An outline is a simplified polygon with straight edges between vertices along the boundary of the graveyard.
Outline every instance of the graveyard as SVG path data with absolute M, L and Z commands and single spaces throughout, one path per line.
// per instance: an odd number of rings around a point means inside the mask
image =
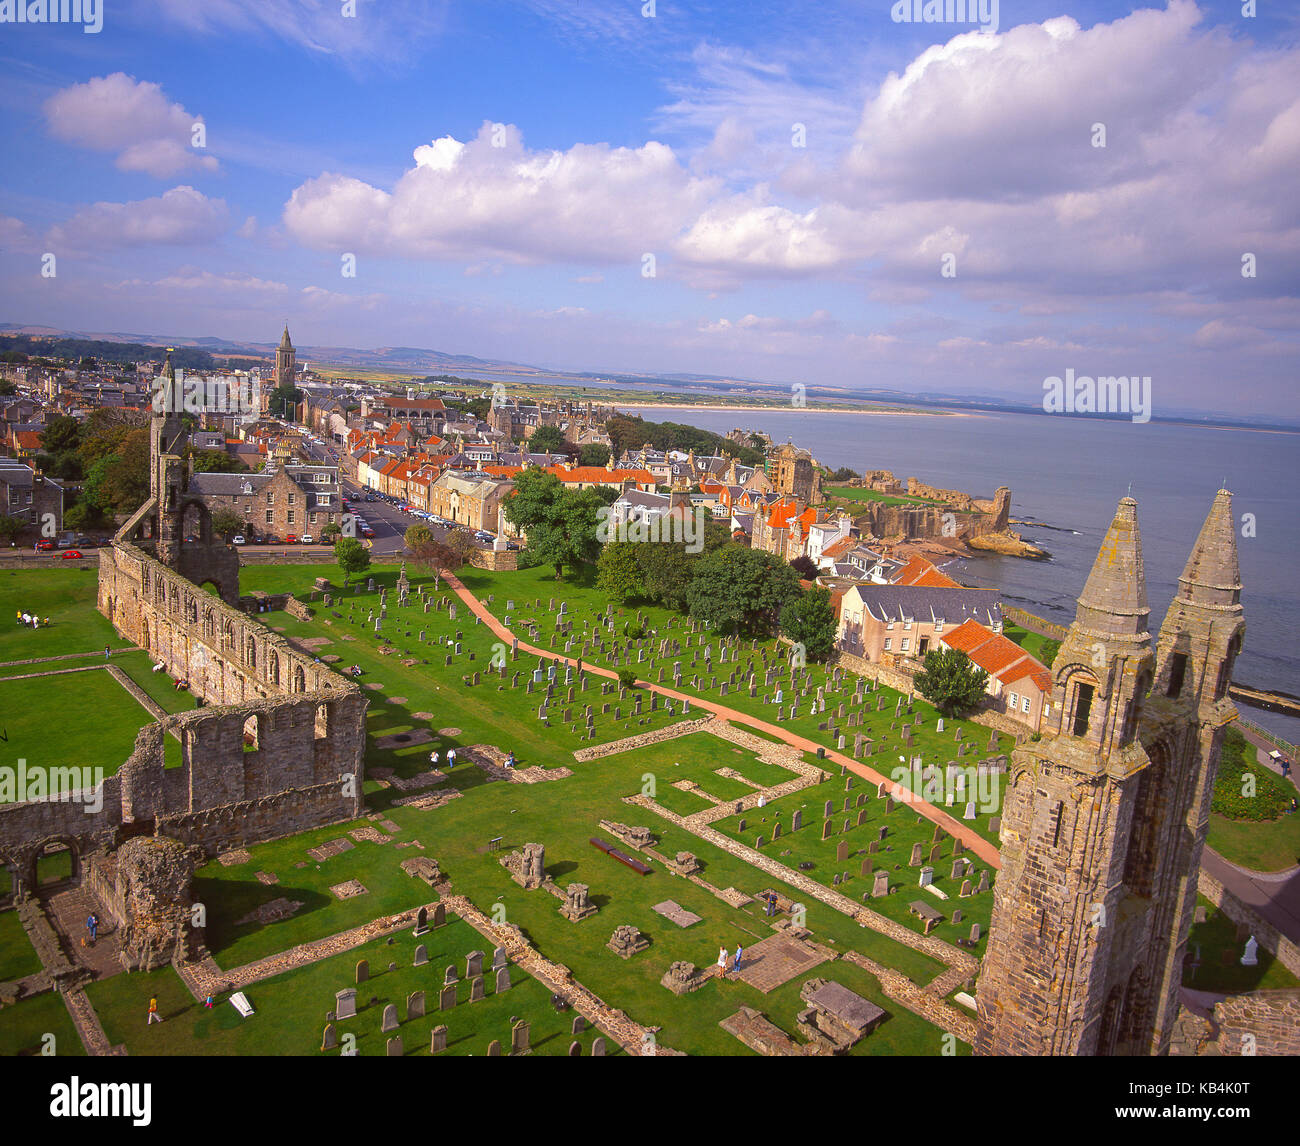
M 245 594 L 294 593 L 299 603 L 260 618 L 303 649 L 355 676 L 368 695 L 364 817 L 215 856 L 195 872 L 193 898 L 204 906 L 206 959 L 182 976 L 175 968 L 103 977 L 86 989 L 108 1042 L 130 1054 L 673 1054 L 968 1054 L 975 1024 L 970 995 L 988 926 L 995 870 L 986 857 L 998 826 L 978 765 L 995 779 L 1013 738 L 968 721 L 941 722 L 926 702 L 821 665 L 795 666 L 776 642 L 719 641 L 665 610 L 610 607 L 584 580 L 557 582 L 533 569 L 503 574 L 465 569 L 462 585 L 513 635 L 507 642 L 445 580 L 393 566 L 378 568 L 341 592 L 337 568 L 325 565 L 244 569 Z M 145 696 L 169 713 L 194 704 L 138 651 L 124 650 L 111 658 Z M 4 1015 L 11 1028 L 35 1030 L 45 1019 L 36 999 L 19 1002 Z M 951 830 L 917 814 L 907 789 L 929 797 Z M 624 688 L 613 675 L 630 668 L 647 685 Z M 141 1021 L 155 995 L 164 1023 Z M 891 779 L 901 755 L 908 764 L 903 785 Z M 935 795 L 950 760 L 959 774 Z M 244 1018 L 230 998 L 246 999 L 253 1012 Z M 888 778 L 875 783 L 849 765 Z M 13 977 L 31 964 L 16 956 Z

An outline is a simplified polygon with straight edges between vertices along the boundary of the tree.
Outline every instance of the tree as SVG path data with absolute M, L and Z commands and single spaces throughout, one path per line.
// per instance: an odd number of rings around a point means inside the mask
M 790 599 L 782 610 L 780 619 L 782 632 L 793 641 L 803 645 L 807 661 L 824 661 L 833 650 L 837 625 L 828 589 L 818 587 Z
M 621 541 L 611 541 L 604 546 L 597 563 L 597 588 L 612 600 L 621 604 L 644 593 L 638 551 L 645 543 L 640 544 Z
M 187 453 L 196 472 L 218 472 L 222 473 L 241 472 L 248 472 L 248 466 L 232 455 L 223 450 L 207 449 L 195 449 L 187 446 Z
M 14 541 L 24 527 L 26 523 L 17 517 L 9 515 L 0 515 L 0 538 L 10 542 Z
M 98 509 L 83 500 L 79 500 L 73 505 L 65 510 L 63 517 L 63 524 L 66 529 L 77 531 L 100 527 L 104 524 L 103 515 Z
M 926 653 L 923 670 L 915 675 L 914 681 L 917 691 L 946 716 L 960 715 L 977 707 L 985 695 L 988 673 L 973 663 L 964 651 L 946 647 Z
M 16 393 L 17 388 L 15 383 L 7 379 L 0 379 L 0 396 L 10 396 Z
M 598 511 L 618 494 L 615 490 L 566 490 L 555 474 L 530 467 L 516 476 L 514 493 L 506 503 L 505 514 L 508 521 L 525 531 L 528 539 L 525 552 L 535 564 L 555 564 L 557 580 L 563 580 L 563 567 L 596 560 L 601 548 L 597 539 Z
M 603 467 L 607 465 L 611 455 L 610 448 L 602 443 L 587 443 L 580 447 L 578 453 L 578 465 L 587 466 Z
M 789 563 L 799 574 L 802 580 L 814 580 L 819 572 L 817 565 L 805 554 L 801 554 Z
M 702 557 L 696 564 L 687 595 L 691 616 L 719 630 L 739 634 L 770 635 L 783 605 L 799 592 L 798 576 L 788 563 L 764 551 L 728 544 Z
M 832 481 L 841 482 L 845 482 L 861 477 L 857 472 L 848 467 L 838 467 L 830 476 Z
M 291 422 L 294 418 L 296 404 L 302 399 L 302 392 L 296 387 L 292 385 L 278 386 L 270 392 L 268 403 L 268 415 Z
M 636 674 L 634 669 L 628 668 L 619 668 L 617 675 L 621 689 L 632 689 L 636 687 Z
M 532 436 L 527 441 L 529 452 L 542 453 L 550 452 L 554 453 L 563 452 L 566 442 L 563 432 L 557 426 L 549 425 L 543 425 L 538 427 Z
M 416 523 L 409 526 L 404 535 L 404 546 L 413 553 L 417 552 L 423 547 L 433 542 L 434 538 L 432 531 L 425 525 Z
M 344 588 L 348 585 L 351 576 L 362 573 L 370 568 L 371 560 L 370 552 L 357 538 L 343 538 L 335 543 L 334 550 L 335 558 L 345 577 Z
M 66 451 L 76 451 L 82 442 L 82 424 L 75 419 L 63 415 L 49 419 L 41 434 L 41 446 L 43 451 L 52 455 L 58 455 Z
M 224 537 L 228 537 L 241 532 L 244 524 L 242 517 L 234 510 L 228 507 L 219 507 L 211 513 L 211 523 L 214 534 Z
M 332 538 L 336 538 L 342 536 L 342 528 L 337 522 L 330 522 L 325 525 L 321 531 L 322 540 L 328 540 Z

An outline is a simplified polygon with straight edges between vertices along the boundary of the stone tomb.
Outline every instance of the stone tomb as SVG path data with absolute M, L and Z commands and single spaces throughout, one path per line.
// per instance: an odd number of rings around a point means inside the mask
M 798 1028 L 811 1042 L 827 1044 L 833 1053 L 844 1053 L 874 1029 L 886 1016 L 886 1012 L 876 1004 L 858 995 L 839 983 L 823 979 L 810 979 L 801 987 L 800 996 L 808 1005 L 796 1018 Z

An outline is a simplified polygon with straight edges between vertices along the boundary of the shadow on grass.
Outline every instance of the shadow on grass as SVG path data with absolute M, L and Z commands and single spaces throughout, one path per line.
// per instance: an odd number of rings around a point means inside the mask
M 299 920 L 335 902 L 331 897 L 311 889 L 289 887 L 282 884 L 265 885 L 255 880 L 244 882 L 196 876 L 194 880 L 195 901 L 220 908 L 210 915 L 207 931 L 207 945 L 212 952 L 219 953 L 241 939 L 275 923 L 261 923 L 253 919 L 243 923 L 236 923 L 263 905 L 281 897 L 300 902 L 302 906 L 283 922 Z

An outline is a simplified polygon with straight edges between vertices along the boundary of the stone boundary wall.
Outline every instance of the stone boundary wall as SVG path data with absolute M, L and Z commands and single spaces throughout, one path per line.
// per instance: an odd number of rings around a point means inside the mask
M 876 681 L 905 694 L 910 694 L 915 690 L 912 675 L 843 651 L 839 651 L 833 662 L 862 677 Z
M 573 754 L 576 761 L 583 762 L 640 748 L 645 746 L 678 738 L 704 730 L 715 720 L 711 714 L 697 719 L 680 721 L 661 729 L 636 735 L 589 748 L 576 750 Z
M 1046 620 L 1019 608 L 1003 604 L 1002 613 L 1004 620 L 1010 621 L 1018 626 L 1043 637 L 1062 641 L 1068 636 L 1068 628 Z
M 1281 933 L 1250 906 L 1244 903 L 1218 879 L 1202 867 L 1199 873 L 1198 891 L 1222 910 L 1232 920 L 1242 926 L 1248 926 L 1258 943 L 1274 955 L 1292 973 L 1300 977 L 1300 946 Z
M 1253 1051 L 1257 1056 L 1300 1056 L 1300 989 L 1252 992 L 1228 997 L 1216 1003 L 1213 1009 L 1213 1017 L 1219 1028 L 1218 1045 L 1221 1055 L 1240 1057 L 1253 1036 Z

